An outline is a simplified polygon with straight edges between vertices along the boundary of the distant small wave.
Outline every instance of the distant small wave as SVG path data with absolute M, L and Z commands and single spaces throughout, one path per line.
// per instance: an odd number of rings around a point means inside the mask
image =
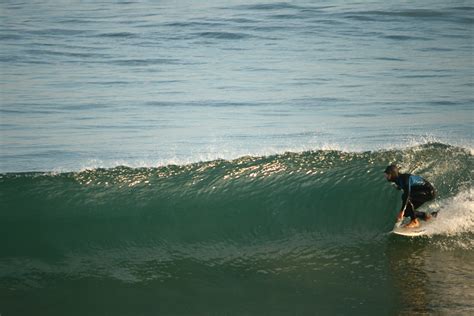
M 392 40 L 401 41 L 408 41 L 413 40 L 420 41 L 420 40 L 427 41 L 431 39 L 425 37 L 421 37 L 405 35 L 386 35 L 388 36 L 384 36 L 384 38 Z
M 0 34 L 0 41 L 16 40 L 20 40 L 23 39 L 23 36 L 16 34 Z
M 295 9 L 301 9 L 302 7 L 286 2 L 280 2 L 276 3 L 261 4 L 249 5 L 242 5 L 234 7 L 234 9 L 247 10 L 258 10 L 265 11 L 274 10 Z
M 97 35 L 97 37 L 110 38 L 134 38 L 138 37 L 138 35 L 134 33 L 128 32 L 114 32 L 110 33 L 102 33 Z
M 70 29 L 41 29 L 37 30 L 33 30 L 25 32 L 27 34 L 43 36 L 71 36 L 85 34 L 89 32 L 88 30 Z
M 442 10 L 412 9 L 414 10 L 390 11 L 357 11 L 345 13 L 346 18 L 358 20 L 363 21 L 376 21 L 381 18 L 388 19 L 394 19 L 398 20 L 402 19 L 409 18 L 424 20 L 448 20 L 452 22 L 459 23 L 472 23 L 472 18 L 467 16 L 463 17 L 453 13 L 450 9 Z
M 155 58 L 151 59 L 126 59 L 112 60 L 108 60 L 107 63 L 123 66 L 142 66 L 159 65 L 172 64 L 176 64 L 180 63 L 180 60 L 176 59 L 168 58 Z
M 65 51 L 57 51 L 42 49 L 31 49 L 25 51 L 26 53 L 37 56 L 45 55 L 56 56 L 72 57 L 77 58 L 92 58 L 103 57 L 107 57 L 109 56 L 105 54 L 93 53 L 69 52 Z
M 238 40 L 247 38 L 251 37 L 250 35 L 242 33 L 230 32 L 199 32 L 201 33 L 196 33 L 197 36 L 204 38 L 218 39 L 229 40 Z

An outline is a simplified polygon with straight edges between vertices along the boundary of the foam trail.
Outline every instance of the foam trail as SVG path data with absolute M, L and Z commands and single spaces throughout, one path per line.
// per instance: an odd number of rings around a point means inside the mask
M 440 211 L 438 220 L 431 225 L 427 227 L 428 235 L 444 235 L 451 236 L 465 233 L 474 232 L 474 193 L 472 189 L 465 190 L 467 191 L 462 191 L 453 197 L 441 201 L 430 206 L 430 211 Z

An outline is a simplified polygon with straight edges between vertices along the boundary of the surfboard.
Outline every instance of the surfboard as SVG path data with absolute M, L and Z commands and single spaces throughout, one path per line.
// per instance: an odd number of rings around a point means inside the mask
M 410 218 L 404 218 L 401 222 L 397 222 L 394 227 L 392 231 L 393 234 L 412 237 L 426 235 L 427 233 L 427 227 L 435 221 L 435 218 L 430 219 L 428 222 L 420 219 L 419 222 L 420 222 L 420 226 L 416 228 L 407 228 L 404 226 L 410 222 Z

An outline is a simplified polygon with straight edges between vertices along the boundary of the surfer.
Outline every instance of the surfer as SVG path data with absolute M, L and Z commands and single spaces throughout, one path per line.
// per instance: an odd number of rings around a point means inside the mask
M 403 190 L 402 201 L 402 207 L 397 216 L 397 220 L 400 221 L 405 217 L 410 217 L 411 221 L 404 227 L 411 228 L 415 228 L 420 226 L 418 218 L 421 218 L 425 220 L 429 220 L 433 214 L 434 217 L 436 213 L 431 214 L 416 211 L 422 204 L 435 198 L 435 189 L 430 183 L 421 177 L 416 175 L 405 173 L 407 174 L 400 174 L 397 166 L 393 164 L 386 167 L 384 174 L 387 180 L 396 184 L 398 190 Z

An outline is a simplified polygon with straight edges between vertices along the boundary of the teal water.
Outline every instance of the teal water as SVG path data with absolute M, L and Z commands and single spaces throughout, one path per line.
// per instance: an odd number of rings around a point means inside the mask
M 42 0 L 32 2 L 0 1 L 0 315 L 381 315 L 474 314 L 474 216 L 472 187 L 473 109 L 473 7 L 471 1 L 363 2 L 333 1 L 178 1 L 61 2 Z M 398 162 L 404 171 L 419 174 L 434 184 L 440 196 L 423 209 L 441 212 L 426 237 L 406 238 L 390 235 L 401 195 L 383 179 L 382 170 L 391 162 Z
M 317 151 L 261 157 L 245 157 L 232 161 L 220 160 L 181 166 L 135 169 L 124 167 L 67 173 L 12 173 L 1 176 L 1 238 L 0 279 L 2 311 L 7 314 L 105 314 L 134 315 L 138 314 L 193 315 L 224 314 L 329 314 L 470 313 L 473 308 L 473 240 L 472 154 L 465 149 L 435 143 L 403 150 L 350 153 L 335 151 Z M 390 235 L 401 194 L 384 180 L 382 172 L 387 161 L 399 161 L 407 171 L 423 174 L 436 186 L 440 197 L 425 210 L 440 211 L 438 220 L 427 236 L 413 239 Z
M 37 1 L 33 4 L 4 0 L 0 5 L 0 133 L 0 172 L 40 171 L 77 171 L 87 168 L 115 167 L 121 165 L 136 167 L 152 167 L 218 159 L 234 159 L 246 155 L 258 156 L 321 149 L 357 151 L 402 147 L 433 141 L 472 148 L 473 102 L 473 7 L 471 1 L 419 1 L 412 3 L 321 1 L 272 2 L 233 0 L 198 3 L 194 1 L 151 1 L 106 3 Z

